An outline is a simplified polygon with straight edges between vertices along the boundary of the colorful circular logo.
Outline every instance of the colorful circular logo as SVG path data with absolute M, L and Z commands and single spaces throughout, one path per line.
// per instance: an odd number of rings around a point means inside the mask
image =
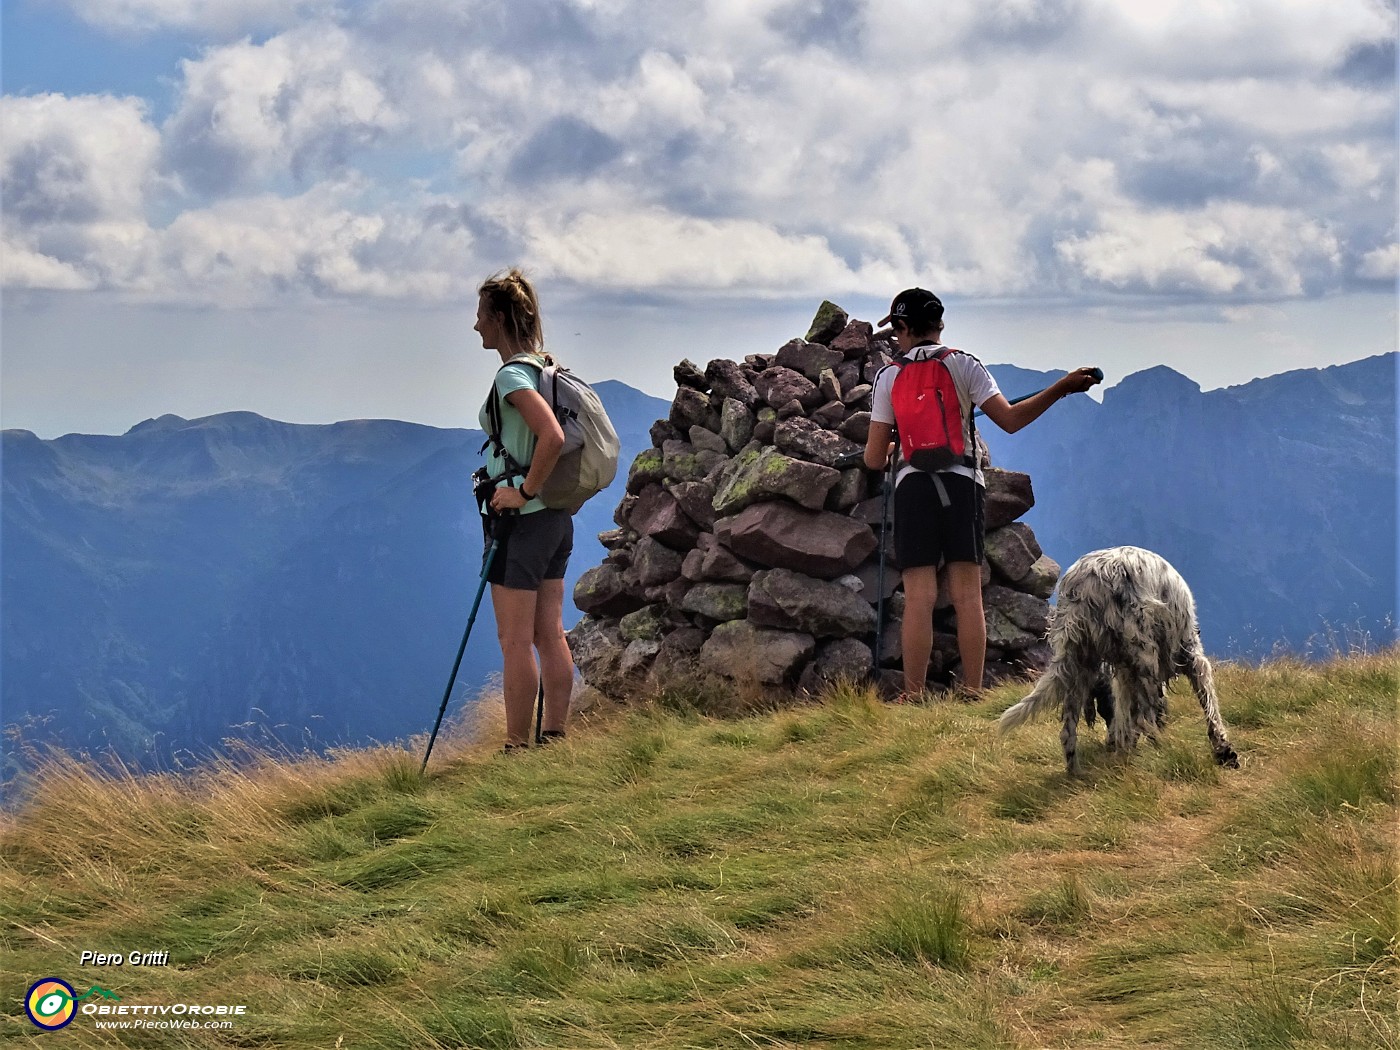
M 70 1024 L 76 1013 L 76 994 L 72 986 L 59 978 L 51 977 L 40 980 L 31 986 L 26 996 L 25 1005 L 28 1017 L 36 1026 L 46 1030 L 58 1030 Z

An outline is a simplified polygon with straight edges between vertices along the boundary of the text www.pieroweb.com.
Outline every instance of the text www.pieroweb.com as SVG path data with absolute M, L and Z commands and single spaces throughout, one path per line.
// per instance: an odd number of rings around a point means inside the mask
M 155 1019 L 139 1018 L 128 1020 L 97 1020 L 93 1026 L 98 1029 L 121 1030 L 228 1030 L 234 1028 L 234 1022 L 230 1020 L 216 1020 L 204 1021 L 181 1019 Z

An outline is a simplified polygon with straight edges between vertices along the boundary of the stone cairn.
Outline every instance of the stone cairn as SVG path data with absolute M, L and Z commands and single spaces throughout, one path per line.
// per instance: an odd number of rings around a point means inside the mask
M 636 456 L 614 518 L 618 528 L 599 534 L 608 556 L 581 577 L 573 595 L 584 617 L 568 636 L 586 685 L 624 701 L 649 679 L 698 670 L 775 693 L 796 690 L 816 694 L 826 682 L 870 676 L 875 632 L 883 474 L 860 467 L 837 469 L 839 457 L 863 449 L 870 421 L 871 383 L 895 350 L 891 341 L 831 303 L 823 303 L 806 338 L 792 340 L 774 353 L 711 361 L 703 371 L 687 359 L 673 369 L 678 388 L 668 416 L 651 427 L 652 446 Z M 988 643 L 987 682 L 1044 670 L 1050 655 L 1044 638 L 1059 565 L 1042 553 L 1030 528 L 1017 520 L 1035 503 L 1028 475 L 992 468 L 982 445 L 986 476 L 984 598 Z M 879 685 L 886 692 L 902 689 L 900 632 L 903 602 L 889 524 L 886 534 L 885 617 Z M 941 586 L 929 680 L 933 688 L 947 686 L 958 663 L 954 615 Z

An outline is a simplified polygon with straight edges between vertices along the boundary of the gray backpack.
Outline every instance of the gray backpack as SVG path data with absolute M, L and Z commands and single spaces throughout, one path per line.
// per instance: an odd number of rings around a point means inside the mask
M 559 459 L 539 493 L 539 499 L 548 507 L 576 513 L 587 500 L 608 486 L 616 476 L 620 450 L 620 441 L 599 397 L 589 385 L 569 370 L 556 365 L 547 358 L 544 365 L 533 355 L 516 355 L 505 364 L 525 364 L 539 371 L 538 391 L 552 410 L 564 433 L 564 445 Z M 493 384 L 488 406 L 488 419 L 491 429 L 488 439 L 514 474 L 524 475 L 530 465 L 518 465 L 500 443 L 501 423 L 499 396 Z

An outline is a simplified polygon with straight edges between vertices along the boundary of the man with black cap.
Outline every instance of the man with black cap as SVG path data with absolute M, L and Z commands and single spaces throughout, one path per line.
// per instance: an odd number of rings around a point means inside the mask
M 986 631 L 981 590 L 984 478 L 977 462 L 973 410 L 979 408 L 1004 431 L 1012 434 L 1040 416 L 1052 404 L 1068 394 L 1086 391 L 1100 379 L 1093 368 L 1078 368 L 1039 393 L 1012 405 L 1000 392 L 994 378 L 975 356 L 941 345 L 944 308 L 937 296 L 922 288 L 910 288 L 897 295 L 880 327 L 890 325 L 904 362 L 883 369 L 875 381 L 865 463 L 870 470 L 885 470 L 893 450 L 892 439 L 899 426 L 894 405 L 911 403 L 895 395 L 895 382 L 903 366 L 916 361 L 935 361 L 946 367 L 956 391 L 962 430 L 956 443 L 960 453 L 949 462 L 925 462 L 921 468 L 901 459 L 896 477 L 894 523 L 895 555 L 902 572 L 905 602 L 901 636 L 906 699 L 923 694 L 932 645 L 932 616 L 937 597 L 939 567 L 946 566 L 949 595 L 957 614 L 957 633 L 963 691 L 974 695 L 981 690 L 986 648 Z

